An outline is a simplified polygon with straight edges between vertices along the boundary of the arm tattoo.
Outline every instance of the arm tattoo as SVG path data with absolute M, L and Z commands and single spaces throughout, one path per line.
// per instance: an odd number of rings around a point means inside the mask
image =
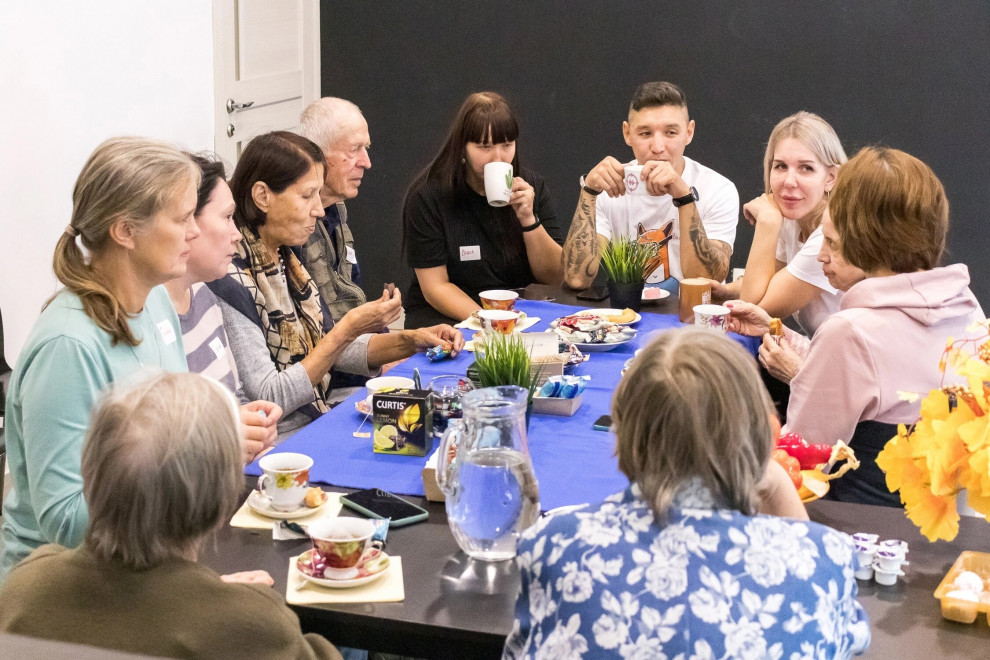
M 562 257 L 565 280 L 579 274 L 593 278 L 597 270 L 592 270 L 592 266 L 597 266 L 599 258 L 599 247 L 595 213 L 595 198 L 589 194 L 582 193 L 564 244 Z
M 727 276 L 731 249 L 725 242 L 709 239 L 699 217 L 696 205 L 693 206 L 689 232 L 691 242 L 700 263 L 712 279 L 723 280 Z

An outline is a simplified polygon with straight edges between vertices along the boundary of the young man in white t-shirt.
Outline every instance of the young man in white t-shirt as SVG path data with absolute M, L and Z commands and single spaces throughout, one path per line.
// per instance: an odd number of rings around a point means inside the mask
M 622 126 L 624 138 L 636 157 L 625 165 L 610 155 L 593 168 L 584 179 L 579 201 L 563 250 L 565 284 L 579 290 L 590 285 L 597 274 L 601 251 L 613 238 L 622 236 L 652 245 L 654 253 L 646 283 L 673 289 L 682 278 L 697 277 L 724 280 L 728 272 L 738 218 L 739 200 L 735 186 L 726 178 L 683 155 L 694 134 L 695 122 L 689 118 L 685 95 L 677 86 L 667 82 L 652 82 L 641 85 L 634 94 L 627 119 Z M 641 177 L 648 195 L 627 195 L 624 166 L 638 164 L 643 166 Z

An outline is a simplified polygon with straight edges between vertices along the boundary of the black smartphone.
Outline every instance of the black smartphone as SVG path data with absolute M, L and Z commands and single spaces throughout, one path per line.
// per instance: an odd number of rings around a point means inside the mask
M 607 286 L 596 285 L 579 292 L 576 294 L 576 298 L 580 300 L 600 301 L 609 298 L 609 292 Z
M 594 422 L 593 427 L 594 430 L 605 431 L 609 431 L 612 425 L 612 421 L 610 415 L 603 415 Z
M 343 505 L 366 516 L 379 519 L 390 518 L 389 527 L 399 527 L 426 520 L 428 516 L 428 511 L 408 501 L 381 489 L 365 489 L 341 496 L 340 500 Z

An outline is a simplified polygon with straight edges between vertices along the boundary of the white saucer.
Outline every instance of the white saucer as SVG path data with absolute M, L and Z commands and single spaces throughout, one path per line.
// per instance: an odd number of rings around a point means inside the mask
M 601 309 L 589 308 L 590 309 L 581 310 L 575 313 L 575 315 L 592 315 L 601 317 L 608 316 L 617 316 L 621 314 L 623 310 L 619 309 L 605 308 Z M 643 318 L 639 313 L 635 313 L 635 317 L 631 321 L 623 322 L 615 322 L 616 325 L 628 326 L 639 322 Z
M 654 303 L 659 301 L 670 296 L 670 291 L 665 290 L 658 287 L 647 287 L 649 288 L 644 288 L 644 292 L 641 298 L 642 302 L 647 303 Z M 652 297 L 648 298 L 645 294 L 647 290 L 655 290 L 659 291 L 659 294 L 656 298 Z
M 282 511 L 269 507 L 260 501 L 261 495 L 257 490 L 253 490 L 247 499 L 247 503 L 254 512 L 260 515 L 271 518 L 276 519 L 292 520 L 308 516 L 322 509 L 328 500 L 324 499 L 323 503 L 316 507 L 309 507 L 304 504 L 298 509 L 291 511 Z
M 297 559 L 296 570 L 299 575 L 306 580 L 313 583 L 327 588 L 340 589 L 352 588 L 378 580 L 388 572 L 391 567 L 391 563 L 387 564 L 384 569 L 372 574 L 346 579 L 330 579 L 313 577 L 298 568 L 298 561 L 315 551 L 311 549 L 304 553 Z M 381 554 L 384 558 L 389 559 L 388 553 L 383 552 Z M 353 569 L 356 573 L 358 569 Z

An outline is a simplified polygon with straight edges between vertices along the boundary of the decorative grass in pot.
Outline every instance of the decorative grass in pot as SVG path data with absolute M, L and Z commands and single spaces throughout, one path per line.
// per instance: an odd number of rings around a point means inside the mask
M 651 255 L 651 247 L 626 238 L 618 238 L 612 240 L 603 251 L 601 258 L 601 267 L 606 271 L 608 283 L 610 306 L 619 309 L 629 308 L 636 312 L 640 310 L 645 279 L 645 270 Z

